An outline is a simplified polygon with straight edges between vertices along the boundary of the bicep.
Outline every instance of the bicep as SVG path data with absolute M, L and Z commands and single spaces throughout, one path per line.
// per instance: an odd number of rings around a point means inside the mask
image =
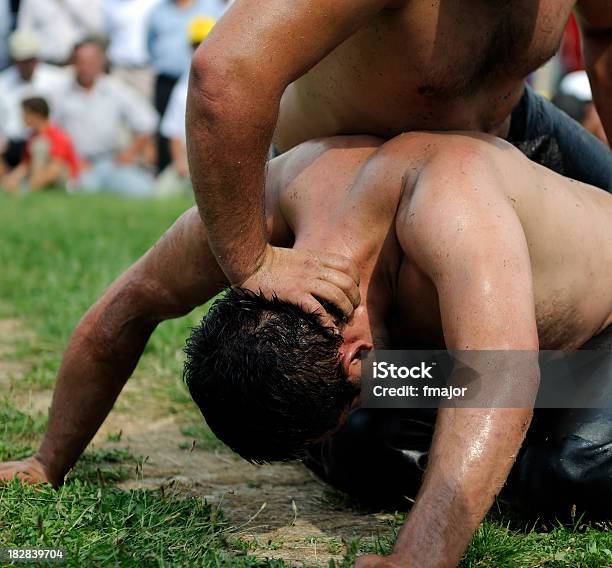
M 294 0 L 290 2 L 283 0 L 237 0 L 218 23 L 200 49 L 196 59 L 205 54 L 213 61 L 217 59 L 229 64 L 233 74 L 237 77 L 283 90 L 285 86 L 303 74 L 373 17 L 388 4 L 390 0 Z
M 450 198 L 443 206 L 425 207 L 419 214 L 419 221 L 405 221 L 402 228 L 409 255 L 434 284 L 437 290 L 445 343 L 449 349 L 537 349 L 537 334 L 532 274 L 528 247 L 522 226 L 516 214 L 505 198 L 491 199 L 485 203 L 473 202 L 469 198 L 465 200 Z

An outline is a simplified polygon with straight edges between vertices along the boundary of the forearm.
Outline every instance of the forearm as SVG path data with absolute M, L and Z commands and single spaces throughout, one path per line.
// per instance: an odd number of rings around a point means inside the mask
M 594 101 L 609 140 L 612 140 L 612 30 L 585 32 L 583 36 L 584 40 L 584 57 L 592 88 Z
M 473 535 L 504 483 L 521 445 L 531 418 L 531 411 L 527 409 L 442 409 L 439 413 L 427 471 L 422 488 L 408 519 L 397 540 L 394 553 L 401 565 L 410 566 L 427 566 L 431 568 L 455 568 Z
M 35 171 L 33 171 L 28 184 L 30 191 L 39 191 L 58 182 L 61 172 L 61 165 L 58 163 L 51 163 L 44 167 Z
M 237 85 L 216 84 L 217 93 L 211 94 L 211 85 L 204 87 L 207 80 L 206 71 L 193 65 L 187 114 L 187 127 L 189 168 L 200 214 L 207 229 L 211 248 L 231 283 L 240 283 L 256 269 L 267 244 L 264 214 L 264 185 L 267 156 L 275 125 L 281 93 L 270 89 L 247 89 L 244 80 Z
M 144 133 L 136 133 L 131 143 L 121 154 L 127 162 L 133 162 L 139 157 L 143 155 L 147 147 L 151 140 L 151 135 Z
M 152 322 L 136 320 L 120 322 L 111 320 L 112 310 L 99 306 L 92 309 L 77 328 L 68 346 L 61 366 L 49 416 L 48 428 L 37 456 L 44 466 L 50 482 L 54 485 L 59 485 L 91 440 L 107 416 L 127 380 L 132 373 L 155 326 Z
M 30 168 L 24 162 L 10 172 L 0 181 L 0 185 L 1 185 L 6 189 L 12 190 L 13 189 L 17 189 L 19 185 L 27 176 L 29 172 Z
M 170 154 L 173 166 L 181 176 L 187 176 L 188 172 L 186 150 L 182 140 L 175 138 L 171 138 L 169 144 Z

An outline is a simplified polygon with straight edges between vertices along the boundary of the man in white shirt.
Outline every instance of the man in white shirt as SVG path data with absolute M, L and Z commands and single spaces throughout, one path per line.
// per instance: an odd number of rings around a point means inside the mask
M 21 104 L 24 99 L 36 96 L 44 98 L 49 105 L 53 116 L 57 109 L 59 99 L 68 82 L 68 78 L 63 69 L 38 61 L 40 51 L 38 39 L 32 32 L 24 31 L 17 31 L 12 34 L 9 41 L 11 58 L 15 64 L 0 73 L 0 95 L 3 101 L 5 120 L 0 121 L 0 135 L 8 141 L 2 155 L 9 167 L 15 167 L 21 159 L 24 144 L 30 134 L 22 119 Z
M 160 174 L 157 180 L 155 190 L 157 195 L 164 196 L 179 193 L 191 193 L 192 189 L 187 160 L 186 141 L 186 128 L 185 124 L 189 77 L 189 72 L 185 72 L 175 86 L 171 94 L 169 102 L 160 124 L 160 132 L 163 137 L 169 140 L 169 147 L 171 162 Z M 188 32 L 188 39 L 194 51 L 212 30 L 215 24 L 215 19 L 207 17 L 198 17 L 191 21 Z
M 18 29 L 35 31 L 40 37 L 42 59 L 57 64 L 65 64 L 68 60 L 76 43 L 89 35 L 103 33 L 103 19 L 100 0 L 22 0 L 18 20 Z
M 189 75 L 186 72 L 175 86 L 172 92 L 169 103 L 160 125 L 160 132 L 163 137 L 169 140 L 169 149 L 171 162 L 158 176 L 155 187 L 155 194 L 161 197 L 181 193 L 190 193 L 192 189 L 189 173 L 186 148 L 186 133 L 185 122 Z
M 107 53 L 112 67 L 111 74 L 119 78 L 137 90 L 147 99 L 151 99 L 153 92 L 153 71 L 148 65 L 149 60 L 146 42 L 147 25 L 150 11 L 159 0 L 102 0 L 102 7 L 104 18 L 104 31 L 110 41 Z
M 94 39 L 89 39 L 76 46 L 74 54 L 75 77 L 63 97 L 56 120 L 70 135 L 77 151 L 83 160 L 82 166 L 83 172 L 78 185 L 86 191 L 108 191 L 135 196 L 149 195 L 152 191 L 153 177 L 144 165 L 146 150 L 150 148 L 157 121 L 157 115 L 150 103 L 122 82 L 105 73 L 106 60 L 104 46 Z M 131 136 L 131 140 L 125 141 L 126 130 Z

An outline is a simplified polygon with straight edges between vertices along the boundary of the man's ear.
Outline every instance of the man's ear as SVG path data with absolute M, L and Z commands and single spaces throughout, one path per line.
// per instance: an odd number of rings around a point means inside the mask
M 344 345 L 341 349 L 342 364 L 345 372 L 348 376 L 361 375 L 361 363 L 362 355 L 364 355 L 373 348 L 373 343 L 360 339 Z

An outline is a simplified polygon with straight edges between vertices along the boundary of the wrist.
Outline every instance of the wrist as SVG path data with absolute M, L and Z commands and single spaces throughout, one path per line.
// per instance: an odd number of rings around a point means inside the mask
M 56 488 L 57 488 L 64 484 L 65 472 L 60 473 L 60 472 L 53 469 L 50 465 L 51 461 L 46 459 L 42 453 L 39 452 L 30 458 L 34 468 L 40 477 L 40 480 L 51 485 Z
M 395 549 L 391 554 L 387 557 L 391 564 L 395 568 L 413 568 L 414 565 L 407 560 L 411 557 L 406 553 L 401 553 Z
M 250 278 L 260 270 L 268 260 L 273 252 L 273 248 L 269 243 L 265 242 L 262 247 L 258 248 L 255 253 L 251 252 L 249 261 L 237 262 L 226 270 L 226 274 L 231 284 L 237 286 L 241 286 Z

